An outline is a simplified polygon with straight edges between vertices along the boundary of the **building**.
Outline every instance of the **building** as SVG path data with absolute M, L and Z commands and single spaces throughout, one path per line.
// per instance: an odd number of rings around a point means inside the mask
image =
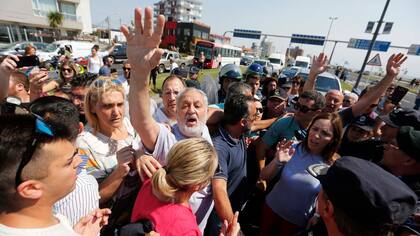
M 47 17 L 48 13 L 58 11 L 62 13 L 64 17 L 63 23 L 60 27 L 61 36 L 70 38 L 75 37 L 81 33 L 92 33 L 92 23 L 90 11 L 90 0 L 12 0 L 0 0 L 0 43 L 9 43 L 17 41 L 29 41 L 52 42 L 54 38 L 53 34 L 54 30 L 50 27 Z
M 163 32 L 162 41 L 160 47 L 163 48 L 170 48 L 170 46 L 176 46 L 179 50 L 179 52 L 184 53 L 191 53 L 193 49 L 195 44 L 198 39 L 209 40 L 210 32 L 210 26 L 197 22 L 181 22 L 169 21 L 165 23 L 164 34 Z
M 272 42 L 266 40 L 266 37 L 264 37 L 260 44 L 261 53 L 260 56 L 262 58 L 267 58 L 270 54 L 274 53 L 275 49 L 275 48 Z
M 162 0 L 154 4 L 154 14 L 156 18 L 159 14 L 164 15 L 167 21 L 184 22 L 191 22 L 199 20 L 203 17 L 201 13 L 202 9 L 202 5 L 201 1 L 197 0 Z

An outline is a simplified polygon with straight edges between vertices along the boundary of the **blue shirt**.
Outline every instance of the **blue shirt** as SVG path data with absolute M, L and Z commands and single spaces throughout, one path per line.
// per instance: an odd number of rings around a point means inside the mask
M 288 221 L 301 227 L 305 227 L 311 215 L 311 211 L 315 208 L 315 200 L 320 190 L 320 181 L 307 172 L 307 168 L 311 165 L 325 163 L 320 155 L 312 155 L 305 150 L 301 144 L 294 145 L 294 146 L 295 152 L 290 161 L 283 168 L 280 178 L 266 198 L 266 204 L 279 216 Z
M 110 68 L 107 66 L 102 66 L 99 71 L 99 75 L 102 76 L 110 76 L 111 74 Z
M 220 127 L 218 131 L 212 139 L 213 143 L 218 155 L 218 167 L 213 178 L 226 180 L 227 184 L 227 191 L 229 196 L 233 211 L 241 210 L 240 209 L 246 197 L 246 179 L 247 175 L 246 170 L 246 159 L 247 157 L 245 140 L 243 136 L 239 139 L 233 139 L 224 128 Z
M 295 117 L 286 117 L 278 120 L 270 127 L 263 137 L 263 140 L 266 145 L 270 147 L 276 144 L 283 139 L 290 140 L 294 138 L 295 136 L 295 131 L 301 130 L 300 129 L 299 124 L 298 124 L 294 118 Z

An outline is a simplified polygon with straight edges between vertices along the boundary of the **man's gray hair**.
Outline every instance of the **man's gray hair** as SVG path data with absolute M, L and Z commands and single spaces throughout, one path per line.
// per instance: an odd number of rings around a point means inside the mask
M 202 95 L 203 99 L 204 106 L 207 107 L 208 107 L 208 100 L 206 94 L 202 91 L 198 89 L 192 87 L 188 87 L 183 90 L 177 95 L 176 100 L 177 111 L 179 110 L 179 106 L 181 103 L 180 101 L 182 100 L 187 92 L 193 92 L 193 91 L 198 93 Z
M 242 82 L 234 82 L 229 85 L 228 90 L 226 96 L 226 101 L 229 97 L 233 96 L 243 94 L 241 95 L 245 95 L 248 93 L 252 93 L 252 89 L 250 85 L 247 84 Z

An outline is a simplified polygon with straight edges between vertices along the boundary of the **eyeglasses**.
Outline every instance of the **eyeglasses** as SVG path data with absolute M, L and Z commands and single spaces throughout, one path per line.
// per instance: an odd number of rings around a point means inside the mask
M 299 111 L 303 113 L 306 113 L 310 111 L 316 111 L 317 109 L 310 108 L 304 105 L 302 105 L 298 102 L 294 104 L 294 108 Z
M 117 85 L 122 85 L 122 82 L 120 80 L 116 79 L 96 79 L 93 84 L 95 87 L 100 88 L 98 87 L 102 87 L 107 83 L 111 83 Z
M 126 70 L 131 71 L 131 68 L 125 67 L 122 68 L 125 72 Z
M 27 149 L 24 154 L 22 160 L 21 160 L 16 173 L 15 182 L 15 187 L 17 188 L 22 181 L 21 176 L 23 168 L 28 164 L 32 157 L 38 143 L 37 143 L 40 137 L 40 135 L 47 135 L 51 137 L 55 136 L 52 130 L 49 125 L 45 123 L 44 119 L 38 115 L 33 113 L 30 113 L 36 118 L 34 139 L 32 141 Z

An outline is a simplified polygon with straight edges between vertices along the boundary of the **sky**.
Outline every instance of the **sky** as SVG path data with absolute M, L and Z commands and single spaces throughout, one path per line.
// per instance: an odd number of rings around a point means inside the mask
M 212 34 L 222 34 L 226 31 L 237 29 L 259 30 L 264 34 L 283 35 L 300 34 L 326 36 L 330 25 L 329 17 L 338 17 L 333 23 L 330 34 L 329 39 L 348 41 L 350 38 L 371 39 L 373 34 L 364 33 L 368 21 L 378 21 L 387 0 L 266 0 L 262 1 L 238 0 L 203 0 L 202 22 L 210 26 Z M 420 0 L 391 0 L 384 19 L 385 22 L 395 22 L 390 34 L 378 36 L 377 40 L 390 41 L 391 45 L 408 47 L 412 44 L 420 44 L 420 16 L 418 12 L 420 8 Z M 106 27 L 104 19 L 109 15 L 112 28 L 119 28 L 120 23 L 129 24 L 133 18 L 134 7 L 152 6 L 158 0 L 144 0 L 140 1 L 126 0 L 91 0 L 91 10 L 93 24 Z M 337 43 L 331 63 L 350 67 L 354 69 L 360 69 L 367 51 L 365 50 L 347 48 L 346 44 Z M 420 77 L 420 56 L 408 55 L 408 59 L 402 67 L 403 73 L 406 69 L 408 76 Z M 386 62 L 391 54 L 400 52 L 407 53 L 407 49 L 399 49 L 391 48 L 386 52 L 380 52 L 372 51 L 370 58 L 379 53 L 382 64 L 382 69 L 385 70 Z M 290 39 L 268 37 L 267 41 L 273 42 L 276 50 L 281 53 L 285 52 L 290 43 Z M 302 44 L 292 44 L 292 46 L 298 46 L 304 49 L 304 55 L 318 55 L 324 47 Z M 254 41 L 259 44 L 259 40 L 232 38 L 231 45 L 250 47 Z M 327 43 L 325 51 L 329 57 L 334 43 Z M 378 71 L 379 67 L 367 66 L 366 71 Z M 232 36 L 229 32 L 226 36 Z

